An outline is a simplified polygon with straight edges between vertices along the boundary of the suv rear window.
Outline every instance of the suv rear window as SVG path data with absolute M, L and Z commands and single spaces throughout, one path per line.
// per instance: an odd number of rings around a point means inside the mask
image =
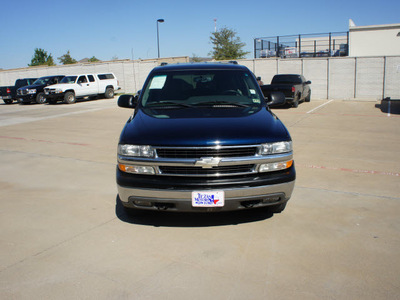
M 112 79 L 116 78 L 112 75 L 114 74 L 99 74 L 97 75 L 100 80 Z

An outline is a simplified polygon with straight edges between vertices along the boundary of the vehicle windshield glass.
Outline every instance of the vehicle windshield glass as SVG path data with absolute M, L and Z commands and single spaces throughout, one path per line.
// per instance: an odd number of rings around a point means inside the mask
M 67 76 L 63 78 L 60 82 L 61 83 L 75 83 L 75 82 L 77 78 L 77 76 Z
M 297 84 L 301 83 L 301 79 L 299 75 L 280 75 L 274 77 L 271 83 L 274 84 Z
M 172 71 L 158 72 L 153 74 L 142 93 L 142 107 L 160 107 L 168 105 L 176 105 L 189 107 L 196 106 L 230 105 L 237 106 L 259 106 L 263 104 L 264 97 L 260 94 L 258 85 L 251 73 L 240 70 L 186 70 L 182 71 Z
M 39 78 L 32 84 L 35 85 L 45 85 L 52 79 L 49 77 L 41 77 L 43 78 Z

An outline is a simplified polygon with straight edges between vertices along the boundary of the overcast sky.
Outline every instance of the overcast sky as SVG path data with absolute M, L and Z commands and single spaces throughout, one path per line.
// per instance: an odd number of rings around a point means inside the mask
M 160 51 L 162 57 L 179 56 L 193 56 L 206 57 L 211 50 L 210 36 L 214 29 L 214 19 L 217 19 L 217 28 L 227 27 L 236 31 L 242 42 L 246 43 L 245 50 L 251 52 L 248 57 L 253 57 L 253 39 L 259 37 L 300 34 L 348 31 L 348 25 L 350 17 L 359 26 L 400 23 L 400 0 L 319 1 L 317 5 L 310 1 L 287 0 L 277 1 L 262 1 L 214 0 L 190 1 L 144 0 L 140 1 L 132 0 L 73 0 L 63 1 L 27 0 L 13 1 L 7 0 L 2 2 L 0 34 L 1 41 L 0 54 L 0 68 L 7 69 L 25 67 L 29 64 L 33 56 L 35 48 L 41 48 L 52 54 L 55 62 L 60 65 L 58 58 L 70 50 L 71 56 L 77 60 L 94 56 L 101 60 L 110 60 L 116 57 L 120 59 L 145 59 L 157 57 L 157 49 L 156 20 L 162 18 L 166 22 L 159 24 L 160 36 Z

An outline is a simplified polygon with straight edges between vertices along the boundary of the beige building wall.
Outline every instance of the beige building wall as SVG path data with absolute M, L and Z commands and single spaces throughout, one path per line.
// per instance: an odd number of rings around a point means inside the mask
M 354 26 L 349 28 L 349 56 L 354 57 L 379 56 L 400 56 L 400 24 L 389 24 L 387 25 L 359 26 Z

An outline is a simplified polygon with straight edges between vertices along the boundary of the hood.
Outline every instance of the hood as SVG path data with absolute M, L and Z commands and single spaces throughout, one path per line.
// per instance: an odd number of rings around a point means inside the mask
M 59 84 L 55 84 L 46 86 L 46 88 L 51 88 L 53 89 L 58 88 L 63 89 L 68 85 L 70 84 L 62 83 L 57 83 Z
M 189 108 L 173 110 L 164 110 L 156 112 L 148 113 L 139 108 L 137 112 L 126 124 L 121 134 L 120 141 L 121 144 L 131 144 L 161 146 L 183 146 L 246 145 L 257 144 L 287 140 L 290 140 L 290 136 L 287 130 L 283 124 L 277 117 L 264 107 L 256 108 L 210 108 L 206 109 L 194 108 Z
M 32 85 L 20 87 L 19 89 L 23 90 L 28 89 L 44 89 L 42 88 L 46 87 L 46 85 L 40 84 L 38 85 Z

